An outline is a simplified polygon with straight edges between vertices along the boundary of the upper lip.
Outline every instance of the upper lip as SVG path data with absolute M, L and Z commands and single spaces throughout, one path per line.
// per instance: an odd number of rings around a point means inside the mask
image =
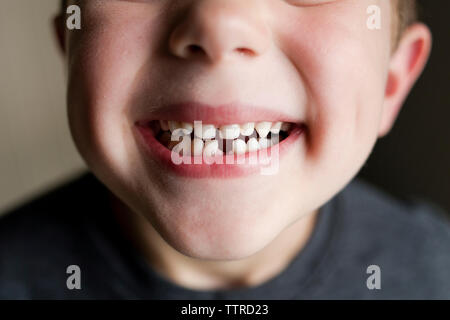
M 239 103 L 225 104 L 215 106 L 196 102 L 184 102 L 153 108 L 152 112 L 147 116 L 136 121 L 137 124 L 144 124 L 154 120 L 168 120 L 184 122 L 188 122 L 201 121 L 206 124 L 214 124 L 218 125 L 227 124 L 235 124 L 251 122 L 269 121 L 276 122 L 289 122 L 299 124 L 303 122 L 297 118 L 290 116 L 283 112 L 263 107 L 251 105 L 244 105 Z

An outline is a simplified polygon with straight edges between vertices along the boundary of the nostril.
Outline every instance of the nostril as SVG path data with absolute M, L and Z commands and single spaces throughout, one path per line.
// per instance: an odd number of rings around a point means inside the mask
M 249 56 L 254 56 L 255 54 L 255 52 L 254 51 L 247 48 L 237 48 L 236 51 L 241 54 Z
M 196 45 L 192 44 L 194 45 L 189 45 L 187 48 L 188 52 L 194 54 L 202 53 L 205 51 L 200 47 L 202 46 Z

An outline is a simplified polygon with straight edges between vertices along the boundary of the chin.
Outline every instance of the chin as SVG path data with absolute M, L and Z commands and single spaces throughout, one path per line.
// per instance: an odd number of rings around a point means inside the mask
M 262 219 L 259 221 L 251 221 L 247 219 L 239 219 L 236 212 L 220 212 L 226 219 L 211 217 L 203 219 L 201 215 L 189 218 L 189 214 L 180 214 L 172 221 L 163 221 L 157 229 L 158 233 L 162 236 L 169 245 L 179 252 L 187 256 L 198 259 L 211 260 L 237 260 L 246 258 L 256 253 L 262 249 L 276 237 L 278 228 L 276 224 L 267 222 Z

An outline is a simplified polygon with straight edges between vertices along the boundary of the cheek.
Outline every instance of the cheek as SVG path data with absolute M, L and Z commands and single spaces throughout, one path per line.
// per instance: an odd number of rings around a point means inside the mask
M 92 163 L 101 161 L 107 162 L 110 167 L 116 166 L 115 170 L 128 170 L 117 166 L 134 166 L 129 155 L 134 140 L 131 135 L 131 126 L 128 115 L 139 74 L 143 73 L 149 66 L 148 62 L 151 58 L 150 45 L 156 32 L 151 33 L 146 30 L 156 30 L 150 27 L 151 19 L 137 19 L 131 21 L 134 16 L 127 13 L 127 20 L 114 17 L 114 23 L 101 16 L 95 22 L 87 23 L 79 33 L 73 32 L 70 37 L 68 109 L 71 128 L 77 146 L 89 165 L 94 167 L 105 166 L 106 163 Z
M 350 8 L 332 8 L 338 11 L 327 15 L 323 10 L 319 13 L 326 16 L 320 19 L 311 12 L 295 25 L 290 25 L 291 30 L 298 30 L 307 27 L 306 32 L 285 34 L 285 43 L 290 43 L 285 49 L 301 75 L 308 93 L 307 118 L 309 130 L 307 137 L 307 161 L 312 166 L 327 166 L 331 169 L 338 167 L 348 167 L 351 162 L 355 168 L 356 162 L 360 164 L 368 155 L 376 140 L 384 94 L 390 47 L 389 19 L 383 19 L 382 30 L 372 31 L 366 27 L 366 5 Z M 360 13 L 355 15 L 355 10 Z

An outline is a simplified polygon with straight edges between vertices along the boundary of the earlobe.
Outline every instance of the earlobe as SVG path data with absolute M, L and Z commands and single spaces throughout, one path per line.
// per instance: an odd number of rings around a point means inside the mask
M 383 110 L 379 131 L 379 137 L 385 136 L 391 129 L 397 117 L 406 98 L 422 72 L 428 60 L 431 49 L 432 37 L 429 29 L 425 24 L 417 23 L 407 29 L 404 33 L 397 49 L 391 58 L 387 80 Z
M 65 42 L 66 33 L 65 28 L 64 19 L 62 15 L 58 15 L 54 17 L 53 22 L 53 26 L 54 34 L 58 44 L 58 46 L 63 54 L 65 54 L 66 53 Z

